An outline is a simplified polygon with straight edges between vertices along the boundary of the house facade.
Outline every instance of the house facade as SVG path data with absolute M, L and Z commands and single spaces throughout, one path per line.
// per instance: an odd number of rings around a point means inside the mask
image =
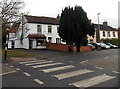
M 118 38 L 118 33 L 117 29 L 114 28 L 108 25 L 108 24 L 105 20 L 105 22 L 102 23 L 104 24 L 100 24 L 100 28 L 99 33 L 98 35 L 97 33 L 98 29 L 97 31 L 98 27 L 98 24 L 94 24 L 95 29 L 95 33 L 94 38 L 90 36 L 88 36 L 88 43 L 97 43 L 99 38 L 100 40 L 101 41 L 103 39 L 107 39 Z M 99 34 L 99 37 L 98 36 Z
M 17 48 L 32 49 L 46 48 L 46 42 L 53 43 L 63 43 L 61 39 L 58 34 L 59 21 L 55 18 L 44 17 L 30 16 L 26 15 L 21 18 L 23 18 L 21 23 L 17 23 L 16 25 L 13 25 L 13 27 L 10 33 L 9 43 L 8 44 L 8 48 Z

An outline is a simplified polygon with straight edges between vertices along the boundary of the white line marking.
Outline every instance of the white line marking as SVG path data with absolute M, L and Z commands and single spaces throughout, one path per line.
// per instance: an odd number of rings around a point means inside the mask
M 18 68 L 16 68 L 16 70 L 21 70 Z
M 116 77 L 114 76 L 109 76 L 105 74 L 104 74 L 102 75 L 101 75 L 91 78 L 80 81 L 69 84 L 69 85 L 73 85 L 77 87 L 90 87 L 98 84 L 112 79 Z
M 39 84 L 45 84 L 43 82 L 38 79 L 35 79 L 33 80 Z
M 36 62 L 40 62 L 41 61 L 41 62 L 46 60 L 35 60 L 37 61 L 31 61 L 19 62 L 21 64 L 29 63 Z
M 86 69 L 81 69 L 83 70 L 79 70 L 65 73 L 54 75 L 53 76 L 59 79 L 59 80 L 71 77 L 81 75 L 92 72 L 93 72 L 95 71 L 91 71 Z
M 64 64 L 60 62 L 58 63 L 46 64 L 40 65 L 32 66 L 33 68 L 46 67 L 55 65 Z
M 110 57 L 104 57 L 106 58 L 102 58 L 104 59 L 108 59 Z
M 11 66 L 9 67 L 13 67 L 15 66 Z
M 4 75 L 16 72 L 17 71 L 10 71 L 12 72 L 8 72 L 0 74 L 0 76 L 3 75 Z
M 81 64 L 87 62 L 89 60 L 85 60 L 85 61 L 80 62 Z
M 103 68 L 95 66 L 95 68 L 99 69 L 103 69 Z
M 120 72 L 115 71 L 111 71 L 115 73 L 120 73 Z
M 26 65 L 32 65 L 39 64 L 50 63 L 54 61 L 46 61 L 44 62 L 39 62 L 35 63 L 25 64 Z
M 46 73 L 57 71 L 60 70 L 71 69 L 69 68 L 74 68 L 76 66 L 70 65 L 66 66 L 64 66 L 52 68 L 41 70 Z
M 5 64 L 8 65 L 8 63 Z
M 28 73 L 26 72 L 22 72 L 27 76 L 32 76 Z

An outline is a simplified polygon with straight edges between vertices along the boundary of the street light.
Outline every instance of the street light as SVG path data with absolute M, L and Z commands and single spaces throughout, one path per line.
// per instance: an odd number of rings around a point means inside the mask
M 8 27 L 6 30 L 6 40 L 5 49 L 4 60 L 6 60 L 7 54 L 8 45 L 9 37 L 9 33 L 10 29 Z
M 98 15 L 98 36 L 97 40 L 98 38 L 97 42 L 100 43 L 100 27 L 99 20 L 99 16 L 101 13 L 96 14 Z

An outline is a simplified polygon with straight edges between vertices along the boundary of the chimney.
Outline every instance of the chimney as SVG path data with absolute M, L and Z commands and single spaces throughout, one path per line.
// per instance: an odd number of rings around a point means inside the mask
M 103 24 L 104 26 L 108 26 L 108 22 L 106 21 L 104 21 Z
M 58 13 L 57 18 L 59 21 L 61 17 L 60 17 Z

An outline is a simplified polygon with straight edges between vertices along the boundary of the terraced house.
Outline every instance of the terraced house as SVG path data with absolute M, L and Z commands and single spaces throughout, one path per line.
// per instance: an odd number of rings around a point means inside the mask
M 55 43 L 62 43 L 61 39 L 58 34 L 59 20 L 56 18 L 44 17 L 32 16 L 26 15 L 22 17 L 22 21 L 19 23 L 14 24 L 10 33 L 10 37 L 9 41 L 8 48 L 17 48 L 32 49 L 46 48 L 46 42 Z
M 100 40 L 105 39 L 118 38 L 118 33 L 117 29 L 112 27 L 107 24 L 109 23 L 105 21 L 105 22 L 102 23 L 104 24 L 100 24 L 100 31 L 99 29 Z M 94 24 L 95 28 L 95 35 L 93 39 L 93 37 L 89 37 L 88 35 L 88 41 L 89 43 L 92 42 L 96 43 L 98 38 L 98 34 L 96 34 L 97 32 L 98 24 Z

